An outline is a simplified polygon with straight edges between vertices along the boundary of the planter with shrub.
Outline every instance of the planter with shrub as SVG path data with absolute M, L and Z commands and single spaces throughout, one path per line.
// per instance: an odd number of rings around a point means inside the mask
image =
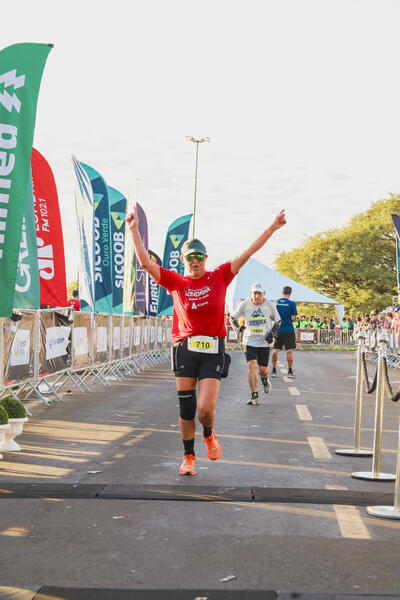
M 11 396 L 8 396 L 0 400 L 0 407 L 4 408 L 8 416 L 8 424 L 9 426 L 8 431 L 5 431 L 5 441 L 0 442 L 0 450 L 10 452 L 20 451 L 21 447 L 13 439 L 22 433 L 24 424 L 28 419 L 26 415 L 26 411 L 21 401 Z
M 9 430 L 8 419 L 8 414 L 4 407 L 0 404 L 0 446 L 1 448 L 1 444 L 5 439 L 6 432 Z M 2 459 L 3 458 L 1 454 L 0 455 L 0 459 Z

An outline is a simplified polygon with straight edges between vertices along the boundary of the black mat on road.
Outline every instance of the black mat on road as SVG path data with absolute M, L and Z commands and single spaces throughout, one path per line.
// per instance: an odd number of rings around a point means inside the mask
M 398 600 L 400 596 L 380 594 L 376 595 L 334 594 L 324 593 L 320 594 L 298 593 L 277 593 L 273 591 L 231 590 L 144 590 L 131 589 L 129 590 L 115 589 L 85 588 L 66 588 L 45 586 L 34 596 L 34 600 L 159 600 L 243 600 L 351 600 Z
M 277 594 L 273 591 L 221 590 L 126 590 L 117 589 L 81 588 L 72 588 L 44 587 L 35 595 L 34 600 L 159 600 L 193 600 L 197 599 L 218 600 L 238 600 L 242 599 L 255 600 L 277 600 Z
M 48 498 L 111 499 L 188 501 L 259 502 L 291 503 L 306 504 L 336 504 L 358 506 L 383 505 L 393 506 L 394 498 L 392 493 L 339 490 L 288 488 L 195 486 L 173 485 L 90 484 L 22 483 L 0 484 L 0 499 L 9 498 Z

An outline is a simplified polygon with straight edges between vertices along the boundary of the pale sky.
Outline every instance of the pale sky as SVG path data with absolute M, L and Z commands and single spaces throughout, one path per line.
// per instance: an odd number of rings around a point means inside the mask
M 398 26 L 400 22 L 399 0 L 211 0 L 75 1 L 20 0 L 4 3 L 1 9 L 2 47 L 19 42 L 55 43 L 44 72 L 39 98 L 34 145 L 52 165 L 58 189 L 63 225 L 68 280 L 76 278 L 78 251 L 74 199 L 75 183 L 70 154 L 98 170 L 109 184 L 127 195 L 133 193 L 148 215 L 150 248 L 162 255 L 166 230 L 174 219 L 193 210 L 195 145 L 185 140 L 185 136 L 209 136 L 212 142 L 199 146 L 198 207 L 196 234 L 207 245 L 210 267 L 231 258 L 249 244 L 272 220 L 281 207 L 286 209 L 288 222 L 255 257 L 271 267 L 277 254 L 300 245 L 306 235 L 345 225 L 354 215 L 369 208 L 371 202 L 400 192 L 399 120 L 400 100 Z

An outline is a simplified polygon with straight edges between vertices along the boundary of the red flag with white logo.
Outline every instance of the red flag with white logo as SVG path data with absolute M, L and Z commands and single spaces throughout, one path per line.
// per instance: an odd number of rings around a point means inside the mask
M 51 306 L 67 306 L 67 298 L 65 264 L 63 237 L 57 191 L 53 173 L 45 158 L 33 147 L 31 159 L 35 217 L 38 251 L 38 264 L 40 279 L 40 304 Z

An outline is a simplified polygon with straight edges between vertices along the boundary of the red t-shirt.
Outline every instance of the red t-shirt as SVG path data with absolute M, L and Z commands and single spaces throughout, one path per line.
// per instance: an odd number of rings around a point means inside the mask
M 235 276 L 231 271 L 231 261 L 221 265 L 212 271 L 206 271 L 202 277 L 197 279 L 187 276 L 182 276 L 175 272 L 160 267 L 160 279 L 157 283 L 169 291 L 173 299 L 174 307 L 172 334 L 172 341 L 176 342 L 194 335 L 203 335 L 221 337 L 225 337 L 226 333 L 225 322 L 225 303 L 226 289 Z
M 80 301 L 79 301 L 74 298 L 70 299 L 68 302 L 69 307 L 70 306 L 72 306 L 75 311 L 80 311 Z

